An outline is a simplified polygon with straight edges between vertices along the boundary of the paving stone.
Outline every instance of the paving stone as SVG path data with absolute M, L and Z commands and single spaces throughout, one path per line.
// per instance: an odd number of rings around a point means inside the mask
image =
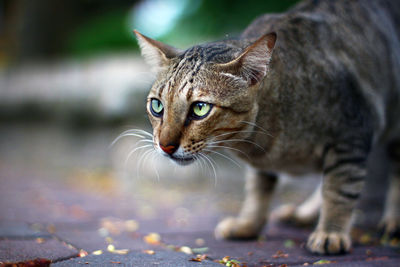
M 79 253 L 77 249 L 71 247 L 64 243 L 52 238 L 53 239 L 40 239 L 20 240 L 16 240 L 4 239 L 0 240 L 0 262 L 18 262 L 32 260 L 39 258 L 50 259 L 48 260 L 54 261 L 76 257 Z
M 245 263 L 249 266 L 258 266 L 269 265 L 278 266 L 283 264 L 292 265 L 302 265 L 306 263 L 312 264 L 322 259 L 340 263 L 343 267 L 354 262 L 359 262 L 374 261 L 370 264 L 376 263 L 378 267 L 381 262 L 396 262 L 400 263 L 400 254 L 398 250 L 385 247 L 380 247 L 356 245 L 351 253 L 345 255 L 327 256 L 320 256 L 309 253 L 304 247 L 305 243 L 304 234 L 290 235 L 284 235 L 291 230 L 284 231 L 285 227 L 281 227 L 282 231 L 282 235 L 278 235 L 274 232 L 270 235 L 268 230 L 264 237 L 257 241 L 216 241 L 213 236 L 213 233 L 184 233 L 166 234 L 162 235 L 163 242 L 179 246 L 200 247 L 196 243 L 196 239 L 201 238 L 205 241 L 203 247 L 208 247 L 207 255 L 214 259 L 221 259 L 226 256 L 233 258 Z
M 156 251 L 154 255 L 150 255 L 140 252 L 131 252 L 125 255 L 111 254 L 113 253 L 106 252 L 101 255 L 91 255 L 81 258 L 76 258 L 59 262 L 52 264 L 53 267 L 90 265 L 95 266 L 137 266 L 146 267 L 151 266 L 174 267 L 178 266 L 182 267 L 201 266 L 217 266 L 221 267 L 222 265 L 209 260 L 206 260 L 202 262 L 194 262 L 189 260 L 195 256 L 193 256 L 182 253 L 167 251 Z

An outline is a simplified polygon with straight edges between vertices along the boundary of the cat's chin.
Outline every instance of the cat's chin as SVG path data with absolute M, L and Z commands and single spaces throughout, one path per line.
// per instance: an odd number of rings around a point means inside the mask
M 182 166 L 186 166 L 189 165 L 195 161 L 195 158 L 189 157 L 191 158 L 179 158 L 171 156 L 169 158 L 175 163 Z

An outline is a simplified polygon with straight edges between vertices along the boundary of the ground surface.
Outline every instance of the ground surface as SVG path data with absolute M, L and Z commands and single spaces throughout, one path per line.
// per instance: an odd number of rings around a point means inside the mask
M 123 148 L 130 144 L 124 143 L 110 152 L 107 148 L 117 131 L 103 131 L 70 132 L 58 127 L 31 128 L 23 127 L 2 127 L 0 133 L 0 260 L 3 264 L 34 261 L 45 265 L 51 262 L 55 266 L 80 266 L 84 265 L 121 266 L 223 266 L 218 262 L 227 256 L 240 262 L 240 266 L 299 266 L 323 263 L 333 266 L 400 266 L 400 248 L 380 245 L 375 226 L 379 219 L 385 182 L 371 183 L 357 212 L 359 220 L 353 232 L 354 248 L 350 254 L 343 256 L 314 256 L 304 249 L 304 243 L 311 230 L 270 223 L 258 241 L 216 241 L 213 236 L 213 229 L 219 220 L 238 211 L 243 195 L 242 169 L 230 164 L 227 160 L 214 158 L 221 167 L 217 169 L 217 184 L 211 169 L 200 165 L 195 168 L 182 171 L 162 166 L 158 158 L 145 157 L 142 164 L 136 164 L 140 157 L 128 163 L 129 168 L 119 168 L 127 153 Z M 315 178 L 305 178 L 298 182 L 281 182 L 274 206 L 285 201 L 296 201 L 308 195 L 318 182 Z M 383 164 L 372 173 L 377 176 L 386 170 Z M 150 172 L 154 165 L 160 165 L 158 180 L 154 172 Z M 196 259 L 198 253 L 203 256 Z

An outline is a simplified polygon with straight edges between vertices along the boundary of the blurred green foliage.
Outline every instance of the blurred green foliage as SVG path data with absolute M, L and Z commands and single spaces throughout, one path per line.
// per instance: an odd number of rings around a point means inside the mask
M 65 46 L 65 49 L 68 54 L 75 56 L 83 56 L 87 54 L 102 53 L 109 51 L 122 50 L 132 50 L 133 46 L 133 37 L 132 32 L 128 31 L 126 23 L 127 10 L 119 8 L 110 10 L 109 12 L 103 13 L 93 17 L 81 25 L 74 31 L 70 35 L 67 39 Z
M 187 15 L 184 12 L 173 29 L 160 40 L 182 48 L 200 42 L 216 39 L 220 39 L 239 34 L 249 23 L 257 17 L 265 13 L 274 13 L 283 12 L 296 3 L 299 0 L 252 0 L 248 1 L 238 0 L 203 0 L 197 10 Z M 69 34 L 64 50 L 68 55 L 77 56 L 83 56 L 95 54 L 108 51 L 132 51 L 138 48 L 131 29 L 128 25 L 129 17 L 131 13 L 125 8 L 115 7 L 106 12 L 89 18 L 73 31 Z
M 169 35 L 164 38 L 165 41 L 185 44 L 192 44 L 206 40 L 221 39 L 227 37 L 233 37 L 240 34 L 254 19 L 263 14 L 268 13 L 278 13 L 283 12 L 300 0 L 252 0 L 248 1 L 238 0 L 203 0 L 198 10 L 188 17 L 183 16 Z

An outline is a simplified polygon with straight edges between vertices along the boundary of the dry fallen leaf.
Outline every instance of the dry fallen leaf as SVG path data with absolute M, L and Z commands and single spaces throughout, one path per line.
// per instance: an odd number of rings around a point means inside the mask
M 230 260 L 230 256 L 225 256 L 221 261 L 224 263 L 226 263 Z
M 86 250 L 81 249 L 78 254 L 79 257 L 84 257 L 88 255 L 88 252 L 84 251 Z
M 225 256 L 222 260 L 216 261 L 219 263 L 223 264 L 228 267 L 241 267 L 241 262 L 237 260 L 229 258 L 231 257 L 229 256 Z
M 101 250 L 95 250 L 97 251 L 93 251 L 92 254 L 95 255 L 100 255 L 104 252 Z
M 181 247 L 180 247 L 179 251 L 184 253 L 187 254 L 193 254 L 193 252 L 191 248 L 187 246 L 183 246 Z
M 128 249 L 116 249 L 111 253 L 117 254 L 124 255 L 130 252 L 129 251 Z
M 271 256 L 274 258 L 288 258 L 289 254 L 287 254 L 280 250 L 278 250 L 275 255 Z
M 319 265 L 326 264 L 335 263 L 333 261 L 325 260 L 322 259 L 318 261 L 313 263 L 313 265 Z
M 115 249 L 115 246 L 111 244 L 110 243 L 107 247 L 107 250 L 112 253 L 117 254 L 123 255 L 128 253 L 130 251 L 127 249 Z
M 188 261 L 202 262 L 202 261 L 207 259 L 208 256 L 205 254 L 201 254 L 203 255 L 198 254 L 195 258 L 192 258 Z
M 155 251 L 153 250 L 143 250 L 143 254 L 144 253 L 151 255 L 154 255 L 155 253 Z
M 18 267 L 20 266 L 25 267 L 34 266 L 43 267 L 47 267 L 51 265 L 52 261 L 48 259 L 42 258 L 36 258 L 38 259 L 30 260 L 22 262 L 4 263 L 0 261 L 0 266 L 10 266 L 14 267 L 14 266 Z

